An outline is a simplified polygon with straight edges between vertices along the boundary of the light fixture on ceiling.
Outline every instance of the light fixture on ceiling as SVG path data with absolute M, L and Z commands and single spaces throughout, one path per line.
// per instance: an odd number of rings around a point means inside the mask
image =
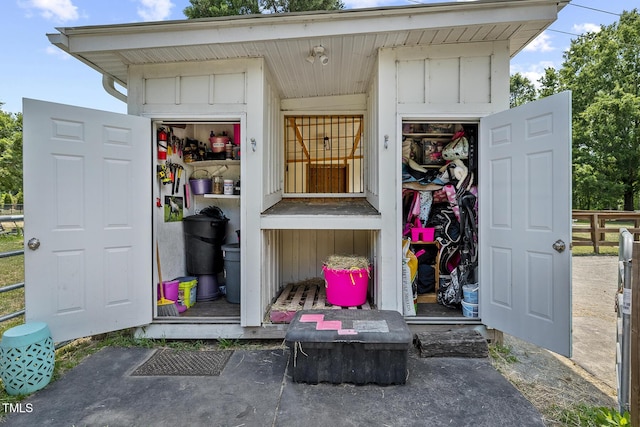
M 322 65 L 327 65 L 329 61 L 329 59 L 325 52 L 325 48 L 321 45 L 319 45 L 314 47 L 310 53 L 308 57 L 307 55 L 306 61 L 310 63 L 314 63 L 317 57 Z

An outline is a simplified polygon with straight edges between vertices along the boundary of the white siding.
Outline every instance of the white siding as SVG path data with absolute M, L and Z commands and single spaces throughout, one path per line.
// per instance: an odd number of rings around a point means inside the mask
M 195 64 L 186 62 L 148 65 L 132 65 L 130 69 L 128 97 L 129 114 L 142 115 L 154 118 L 171 115 L 175 118 L 187 116 L 198 117 L 209 114 L 232 114 L 246 111 L 247 97 L 247 69 L 257 60 L 242 59 L 234 60 L 208 61 Z
M 397 73 L 398 112 L 430 114 L 434 117 L 441 117 L 445 114 L 450 117 L 481 116 L 508 108 L 508 87 L 509 73 L 508 42 L 497 42 L 493 43 L 477 43 L 454 45 L 395 49 Z
M 265 148 L 262 159 L 263 163 L 263 174 L 262 179 L 263 189 L 262 194 L 263 200 L 262 207 L 262 211 L 266 210 L 282 198 L 284 173 L 284 153 L 283 130 L 282 122 L 280 118 L 280 100 L 267 74 L 265 81 L 264 92 L 264 128 Z

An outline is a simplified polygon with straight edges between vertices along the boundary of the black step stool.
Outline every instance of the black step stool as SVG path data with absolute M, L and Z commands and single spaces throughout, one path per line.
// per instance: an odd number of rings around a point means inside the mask
M 370 383 L 385 385 L 406 383 L 407 373 L 408 352 L 412 344 L 412 335 L 402 315 L 396 311 L 343 309 L 331 309 L 327 310 L 303 310 L 295 314 L 288 328 L 285 338 L 286 345 L 290 348 L 290 371 L 293 381 L 316 384 L 320 382 L 365 384 Z

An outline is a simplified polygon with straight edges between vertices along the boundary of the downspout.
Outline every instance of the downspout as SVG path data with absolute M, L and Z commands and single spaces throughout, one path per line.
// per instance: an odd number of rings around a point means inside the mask
M 127 103 L 127 95 L 126 95 L 119 91 L 115 87 L 115 82 L 113 78 L 104 74 L 103 75 L 102 80 L 102 84 L 105 91 L 122 102 Z

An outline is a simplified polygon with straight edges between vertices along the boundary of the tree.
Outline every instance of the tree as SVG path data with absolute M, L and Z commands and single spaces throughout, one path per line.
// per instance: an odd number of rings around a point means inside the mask
M 6 112 L 0 109 L 0 192 L 15 194 L 22 190 L 22 182 L 23 178 L 22 167 L 22 113 L 14 114 Z M 0 102 L 0 108 L 4 105 Z
M 258 0 L 190 0 L 191 6 L 186 7 L 183 12 L 188 19 L 194 19 L 208 17 L 213 17 L 256 14 L 261 13 L 260 8 L 258 4 Z
M 339 10 L 344 8 L 344 3 L 339 0 L 190 0 L 191 6 L 186 7 L 183 12 L 188 19 L 194 19 L 198 18 L 256 14 L 265 13 L 282 13 L 321 10 Z
M 609 190 L 622 191 L 623 209 L 634 210 L 636 195 L 640 189 L 640 16 L 637 10 L 622 13 L 619 22 L 601 28 L 601 32 L 585 34 L 572 41 L 570 47 L 564 56 L 563 66 L 559 72 L 561 86 L 572 90 L 573 106 L 573 151 L 584 164 L 590 164 L 608 186 Z
M 559 72 L 552 67 L 547 67 L 549 68 L 545 68 L 545 74 L 537 81 L 540 85 L 540 89 L 538 91 L 538 97 L 543 98 L 560 92 L 562 89 Z
M 510 76 L 510 107 L 513 108 L 536 99 L 537 93 L 534 84 L 526 77 L 519 73 Z

